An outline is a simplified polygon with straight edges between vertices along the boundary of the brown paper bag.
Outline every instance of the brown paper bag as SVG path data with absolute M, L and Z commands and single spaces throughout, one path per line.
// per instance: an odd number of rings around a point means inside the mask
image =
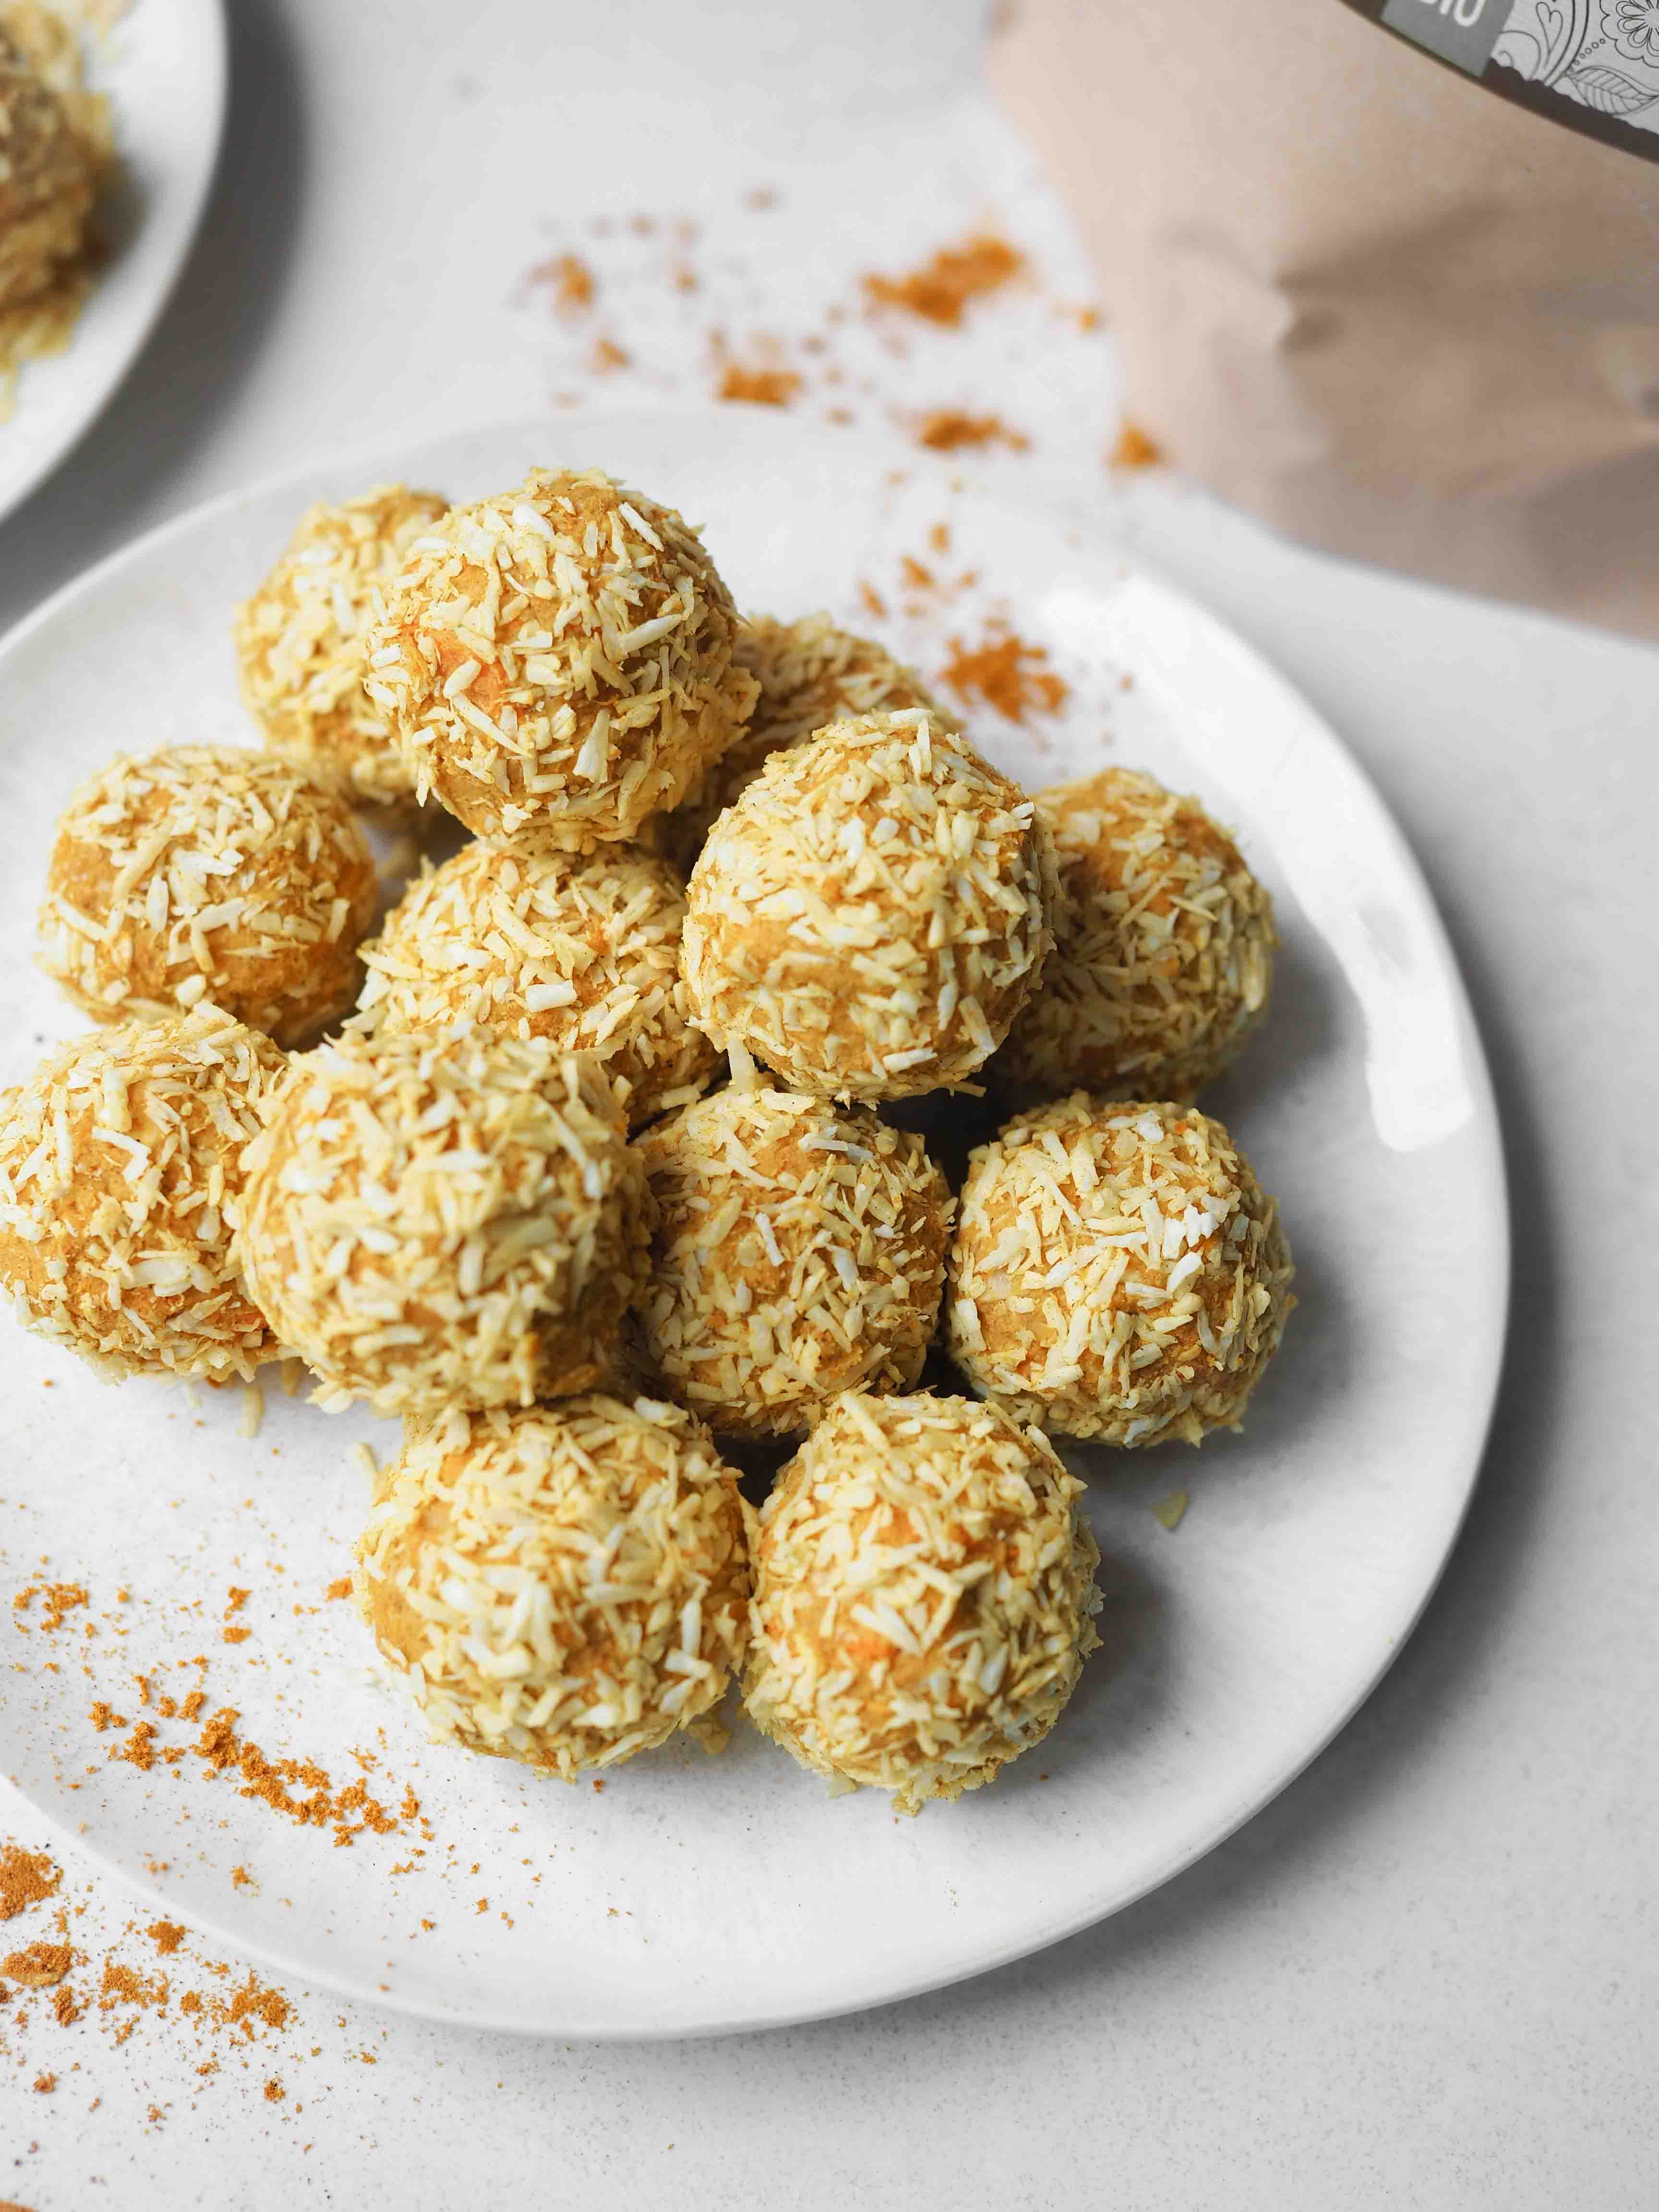
M 1425 58 L 1334 0 L 1018 0 L 987 54 L 991 88 L 1052 166 L 1098 259 L 1122 356 L 1126 409 L 1186 471 L 1291 534 L 1337 551 L 1644 634 L 1659 635 L 1659 166 L 1559 127 Z

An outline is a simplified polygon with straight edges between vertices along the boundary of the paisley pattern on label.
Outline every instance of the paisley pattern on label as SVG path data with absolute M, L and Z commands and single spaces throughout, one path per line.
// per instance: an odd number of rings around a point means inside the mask
M 1659 161 L 1659 0 L 1344 0 L 1351 9 L 1529 111 L 1649 159 Z
M 1612 118 L 1649 134 L 1659 134 L 1659 0 L 1511 0 L 1507 21 L 1492 50 L 1492 62 L 1599 116 Z

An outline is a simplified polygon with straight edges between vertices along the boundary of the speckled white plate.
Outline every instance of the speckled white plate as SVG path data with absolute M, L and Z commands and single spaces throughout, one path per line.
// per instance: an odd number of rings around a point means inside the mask
M 103 410 L 149 335 L 183 266 L 205 204 L 222 131 L 227 92 L 226 29 L 221 0 L 133 0 L 103 45 L 88 46 L 90 82 L 110 97 L 121 170 L 102 217 L 112 252 L 85 305 L 67 349 L 23 368 L 11 416 L 0 423 L 0 518 L 10 513 L 63 459 Z
M 73 784 L 116 748 L 245 735 L 227 638 L 232 602 L 261 574 L 304 504 L 400 475 L 467 497 L 501 486 L 533 462 L 606 465 L 697 518 L 743 605 L 793 614 L 827 605 L 933 669 L 1000 604 L 1072 688 L 1066 711 L 1018 727 L 982 712 L 971 719 L 983 748 L 1033 784 L 1113 760 L 1143 763 L 1229 818 L 1277 898 L 1285 944 L 1272 1013 L 1237 1070 L 1211 1097 L 1283 1202 L 1303 1300 L 1243 1436 L 1139 1455 L 1079 1456 L 1103 1553 L 1104 1641 L 1059 1729 L 992 1789 L 901 1821 L 878 1795 L 837 1798 L 738 1723 L 724 1758 L 673 1747 L 575 1789 L 423 1744 L 413 1717 L 368 1678 L 365 1635 L 325 1587 L 343 1572 L 366 1497 L 353 1439 L 392 1449 L 395 1432 L 368 1418 L 327 1418 L 270 1387 L 262 1432 L 242 1437 L 240 1396 L 100 1384 L 64 1356 L 0 1320 L 0 1595 L 52 1577 L 89 1593 L 49 1632 L 41 1607 L 0 1603 L 0 1765 L 36 1808 L 156 1904 L 244 1954 L 312 1982 L 446 2019 L 575 2036 L 672 2035 L 780 2023 L 895 1999 L 1012 1960 L 1116 1910 L 1194 1861 L 1279 1791 L 1340 1728 L 1388 1666 L 1439 1574 L 1474 1483 L 1499 1362 L 1507 1274 L 1507 1212 L 1489 1084 L 1461 981 L 1419 872 L 1381 804 L 1326 727 L 1253 653 L 1195 606 L 1040 514 L 1012 507 L 931 464 L 894 477 L 885 456 L 750 408 L 698 416 L 568 416 L 360 458 L 212 505 L 151 535 L 57 598 L 1 648 L 0 1083 L 77 1023 L 25 957 L 53 818 Z M 327 1829 L 291 1825 L 190 1751 L 148 1770 L 109 1755 L 144 1717 L 133 1674 L 177 1697 L 195 1683 L 205 1654 L 207 1697 L 270 1755 L 315 1759 L 339 1788 L 360 1773 L 393 1813 L 412 1786 L 425 1820 L 338 1849 Z M 973 587 L 928 591 L 900 580 L 907 552 L 943 580 L 976 572 Z M 1152 1508 L 1177 1489 L 1192 1503 L 1172 1534 Z M 162 1719 L 156 1748 L 190 1747 L 197 1729 Z M 221 1637 L 230 1588 L 251 1593 L 229 1621 L 246 1638 Z M 127 1724 L 100 1734 L 89 1711 L 102 1698 Z

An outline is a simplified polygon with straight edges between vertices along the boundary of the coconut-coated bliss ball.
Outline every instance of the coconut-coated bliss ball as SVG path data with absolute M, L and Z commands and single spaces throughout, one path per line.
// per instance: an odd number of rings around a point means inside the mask
M 1015 1118 L 993 1142 L 972 1154 L 951 1257 L 948 1328 L 950 1354 L 976 1389 L 1053 1432 L 1141 1447 L 1236 1425 L 1279 1340 L 1291 1306 L 1291 1261 L 1276 1209 L 1221 1124 L 1191 1108 L 1172 1103 L 1113 1104 L 1081 1095 Z
M 477 834 L 509 836 L 526 850 L 584 850 L 600 842 L 633 837 L 652 813 L 674 806 L 744 728 L 757 693 L 755 679 L 733 659 L 737 617 L 730 595 L 698 538 L 678 514 L 599 473 L 533 471 L 517 489 L 452 511 L 417 541 L 369 638 L 368 692 L 393 726 L 420 799 L 434 796 Z
M 448 502 L 437 495 L 396 484 L 370 491 L 338 505 L 316 504 L 302 517 L 280 559 L 235 617 L 234 641 L 242 696 L 270 749 L 360 801 L 390 803 L 410 794 L 414 779 L 396 744 L 384 712 L 364 690 L 367 629 L 415 541 L 447 511 Z
M 902 708 L 925 708 L 937 726 L 955 732 L 959 726 L 915 671 L 902 665 L 878 642 L 838 628 L 822 611 L 789 623 L 763 616 L 745 620 L 738 634 L 734 657 L 755 677 L 760 692 L 746 730 L 705 775 L 696 791 L 657 825 L 665 848 L 681 866 L 689 870 L 717 816 L 739 796 L 773 754 L 806 743 L 821 729 L 838 720 Z
M 1053 1728 L 1096 1644 L 1097 1547 L 1076 1508 L 1081 1489 L 1040 1431 L 1021 1426 L 1002 1409 L 965 1398 L 848 1395 L 832 1405 L 779 1478 L 759 1516 L 744 1703 L 756 1725 L 806 1766 L 840 1783 L 890 1790 L 901 1813 L 986 1784 Z
M 685 903 L 683 884 L 669 863 L 629 845 L 608 845 L 587 855 L 526 854 L 477 841 L 413 883 L 363 955 L 368 974 L 354 1026 L 406 1030 L 476 1023 L 500 1034 L 594 1054 L 620 1086 L 634 1125 L 700 1094 L 720 1065 L 720 1056 L 693 1023 L 678 959 Z
M 690 878 L 683 957 L 696 1020 L 719 1046 L 740 1048 L 797 1091 L 874 1102 L 967 1083 L 995 1049 L 1036 985 L 1048 947 L 1054 881 L 1052 840 L 1019 788 L 921 709 L 906 709 L 833 723 L 809 745 L 774 756 L 713 828 Z
M 345 800 L 273 756 L 235 746 L 179 746 L 142 757 L 119 757 L 81 787 L 59 821 L 40 916 L 37 960 L 84 1012 L 100 1022 L 157 1014 L 209 1000 L 286 1046 L 302 1045 L 350 1008 L 358 990 L 357 945 L 372 921 L 376 891 L 373 857 Z
M 1054 945 L 1039 989 L 1017 1019 L 994 1071 L 1018 1091 L 1049 1098 L 1079 1089 L 1119 1099 L 1191 1098 L 1234 1059 L 1268 1002 L 1275 938 L 1271 900 L 1229 837 L 1193 799 L 1172 795 L 1148 775 L 1115 767 L 1087 780 L 1038 792 L 1036 805 L 1054 834 L 1060 871 Z
M 234 1247 L 251 1290 L 282 1338 L 322 1379 L 317 1401 L 332 1408 L 358 1398 L 384 1415 L 517 1404 L 589 1389 L 608 1380 L 623 1316 L 642 1278 L 647 1199 L 613 1091 L 592 1062 L 471 1031 L 346 1037 L 297 1059 L 262 1109 L 263 1130 L 245 1154 L 246 1194 Z
M 530 1409 L 448 1413 L 411 1425 L 402 1454 L 383 1474 L 358 1552 L 354 1594 L 384 1659 L 409 1691 L 435 1738 L 574 1780 L 582 1770 L 615 1765 L 702 1720 L 721 1698 L 745 1648 L 749 1585 L 744 1506 L 733 1476 L 696 1420 L 674 1406 L 591 1395 Z
M 263 1315 L 250 1299 L 231 1249 L 231 1229 L 241 1196 L 244 1146 L 258 1131 L 258 1108 L 287 1064 L 272 1042 L 210 1005 L 85 1034 L 51 1053 L 27 1083 L 0 1094 L 0 1279 L 25 1325 L 78 1352 L 109 1379 L 155 1372 L 218 1382 L 248 1376 L 276 1350 Z
M 52 288 L 64 264 L 79 254 L 97 186 L 97 161 L 93 149 L 76 129 L 64 106 L 33 63 L 15 28 L 0 21 L 0 311 L 15 310 Z
M 636 1310 L 637 1349 L 646 1370 L 722 1433 L 752 1437 L 799 1433 L 836 1395 L 848 1389 L 906 1389 L 917 1380 L 937 1322 L 953 1206 L 948 1187 L 917 1136 L 885 1127 L 871 1111 L 772 1091 L 731 1088 L 664 1119 L 636 1140 L 656 1212 L 649 1281 Z

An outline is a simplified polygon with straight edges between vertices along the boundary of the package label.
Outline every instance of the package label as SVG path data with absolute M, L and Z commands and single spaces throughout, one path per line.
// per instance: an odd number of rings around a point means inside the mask
M 1494 91 L 1540 113 L 1650 159 L 1659 159 L 1659 0 L 1346 0 L 1348 5 Z

